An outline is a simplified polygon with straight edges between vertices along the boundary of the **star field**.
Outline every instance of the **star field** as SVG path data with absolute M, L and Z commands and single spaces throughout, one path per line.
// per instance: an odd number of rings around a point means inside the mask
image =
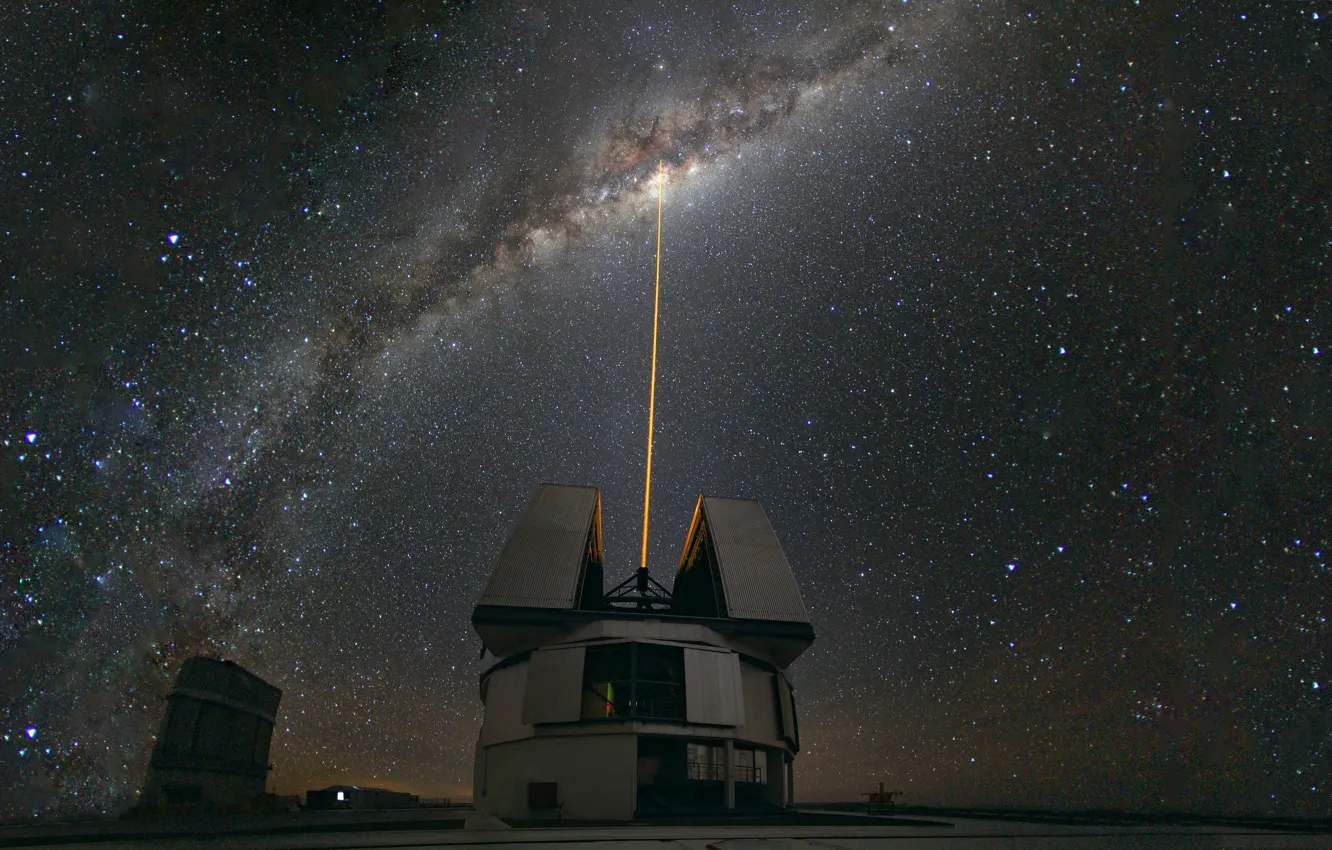
M 819 638 L 792 669 L 804 747 L 796 762 L 796 800 L 849 800 L 883 780 L 913 803 L 1325 814 L 1332 780 L 1328 649 L 1332 594 L 1332 419 L 1330 8 L 1323 4 L 893 2 L 861 5 L 372 3 L 118 3 L 23 4 L 8 16 L 0 74 L 0 357 L 0 810 L 12 818 L 118 812 L 134 804 L 169 687 L 183 659 L 202 652 L 232 659 L 283 689 L 269 784 L 283 794 L 344 782 L 469 798 L 480 665 L 469 613 L 532 486 L 544 480 L 601 487 L 609 588 L 636 566 L 645 442 L 657 161 L 666 168 L 650 566 L 663 581 L 675 567 L 697 493 L 760 499 L 790 559 Z

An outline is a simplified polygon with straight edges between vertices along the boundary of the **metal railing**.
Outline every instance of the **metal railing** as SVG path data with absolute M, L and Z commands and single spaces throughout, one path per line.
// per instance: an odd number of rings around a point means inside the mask
M 681 686 L 676 683 L 656 682 L 641 680 L 625 680 L 589 683 L 584 693 L 592 695 L 598 707 L 590 713 L 590 718 L 642 718 L 680 720 L 685 720 L 685 706 Z M 588 705 L 585 700 L 583 713 L 588 714 Z
M 678 684 L 674 683 L 639 680 L 637 684 L 634 709 L 637 717 L 681 720 L 685 720 L 685 706 L 683 698 L 683 688 Z
M 687 763 L 687 778 L 692 780 L 711 781 L 725 781 L 725 763 L 705 761 L 696 761 L 692 760 Z M 733 765 L 732 770 L 732 776 L 736 782 L 753 783 L 759 784 L 763 783 L 763 771 L 761 767 L 753 765 Z

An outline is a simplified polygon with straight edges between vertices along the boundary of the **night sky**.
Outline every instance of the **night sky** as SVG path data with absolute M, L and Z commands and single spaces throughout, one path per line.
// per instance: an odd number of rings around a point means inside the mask
M 792 670 L 804 747 L 796 763 L 796 799 L 851 799 L 881 780 L 918 803 L 1326 814 L 1332 789 L 1332 409 L 1332 4 L 852 2 L 778 7 L 755 3 L 140 2 L 18 3 L 0 32 L 0 689 L 0 814 L 120 812 L 133 803 L 179 662 L 199 652 L 233 659 L 283 689 L 270 784 L 285 794 L 343 781 L 467 798 L 481 709 L 471 609 L 532 486 L 544 480 L 601 487 L 609 587 L 636 567 L 645 448 L 657 162 L 667 167 L 651 561 L 656 577 L 672 575 L 698 493 L 760 499 L 790 558 L 819 638 Z

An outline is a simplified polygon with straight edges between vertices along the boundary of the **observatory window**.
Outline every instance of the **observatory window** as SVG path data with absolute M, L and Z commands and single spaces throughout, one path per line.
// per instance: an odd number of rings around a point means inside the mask
M 632 668 L 632 644 L 620 643 L 607 646 L 589 647 L 585 653 L 582 709 L 581 716 L 585 719 L 593 719 L 631 716 Z
M 685 682 L 683 652 L 681 647 L 652 644 L 619 643 L 607 646 L 589 647 L 585 654 L 582 711 L 582 719 L 628 718 L 632 717 L 680 720 L 685 718 Z
M 725 758 L 725 746 L 701 743 L 689 743 L 687 749 L 686 778 L 693 780 L 708 781 L 720 781 L 726 779 Z M 731 777 L 738 783 L 766 784 L 760 758 L 763 752 L 752 749 L 736 747 L 733 751 L 733 759 L 731 767 Z
M 339 802 L 344 802 L 346 798 L 344 791 L 336 791 L 336 800 Z
M 764 784 L 763 767 L 761 760 L 762 752 L 750 749 L 736 747 L 733 751 L 734 755 L 733 774 L 735 781 L 740 782 Z
M 718 781 L 725 779 L 725 750 L 723 746 L 698 743 L 689 743 L 687 750 L 687 756 L 686 775 L 689 780 Z
M 653 644 L 635 644 L 637 659 L 635 706 L 637 716 L 642 717 L 683 720 L 685 716 L 685 676 L 683 651 L 682 647 Z

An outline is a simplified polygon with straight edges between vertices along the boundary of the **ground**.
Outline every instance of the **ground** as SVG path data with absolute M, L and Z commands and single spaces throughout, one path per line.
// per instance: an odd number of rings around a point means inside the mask
M 1332 848 L 1332 822 L 1217 819 L 1182 817 L 1143 818 L 1107 815 L 1000 812 L 968 813 L 917 810 L 886 816 L 808 808 L 783 818 L 739 819 L 697 819 L 620 824 L 486 823 L 465 809 L 376 812 L 319 812 L 145 821 L 111 821 L 0 827 L 0 847 L 171 847 L 249 848 L 313 850 L 484 846 L 490 850 L 521 846 L 522 850 L 595 843 L 599 848 L 661 848 L 666 845 L 697 850 L 785 850 L 789 848 L 844 848 L 848 850 L 1039 847 L 1044 848 L 1155 847 L 1184 848 Z

